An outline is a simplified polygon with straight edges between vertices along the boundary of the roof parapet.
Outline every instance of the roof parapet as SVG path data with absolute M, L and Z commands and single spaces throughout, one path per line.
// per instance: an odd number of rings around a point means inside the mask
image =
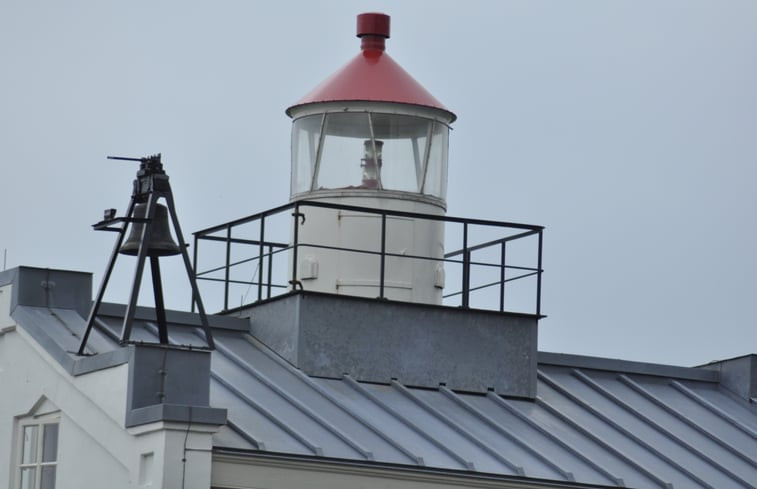
M 718 372 L 721 386 L 748 401 L 757 402 L 757 354 L 750 354 L 740 357 L 712 362 L 699 368 Z
M 91 306 L 92 296 L 92 274 L 90 273 L 24 266 L 20 266 L 2 273 L 0 277 L 0 284 L 13 283 L 10 311 L 12 312 L 18 305 L 67 309 L 72 309 L 85 319 Z

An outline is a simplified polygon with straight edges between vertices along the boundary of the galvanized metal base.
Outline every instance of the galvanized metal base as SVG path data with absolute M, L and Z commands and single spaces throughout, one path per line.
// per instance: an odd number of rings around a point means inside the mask
M 437 388 L 442 384 L 455 391 L 482 392 L 492 391 L 502 395 L 531 398 L 536 396 L 537 316 L 464 309 L 300 291 L 253 306 L 237 313 L 251 318 L 251 332 L 259 339 L 295 366 L 311 376 L 340 378 L 346 373 L 356 380 L 389 384 L 393 378 L 409 386 Z

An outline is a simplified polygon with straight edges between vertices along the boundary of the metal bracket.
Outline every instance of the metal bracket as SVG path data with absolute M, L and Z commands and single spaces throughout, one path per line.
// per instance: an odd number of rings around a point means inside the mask
M 298 217 L 302 218 L 301 219 L 300 225 L 304 225 L 306 218 L 305 214 L 300 212 L 295 212 L 291 214 L 294 218 Z

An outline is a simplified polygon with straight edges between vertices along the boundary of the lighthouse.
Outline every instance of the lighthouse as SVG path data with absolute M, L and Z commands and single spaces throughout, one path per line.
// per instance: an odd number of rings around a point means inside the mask
M 433 218 L 445 216 L 449 125 L 457 118 L 386 53 L 386 41 L 390 36 L 390 16 L 380 13 L 364 13 L 357 16 L 357 36 L 360 40 L 360 51 L 353 59 L 285 111 L 292 119 L 291 202 L 316 202 L 339 205 L 343 208 L 308 207 L 296 225 L 299 247 L 295 264 L 298 284 L 303 290 L 435 304 L 441 304 L 444 285 L 444 222 Z M 379 210 L 392 211 L 391 215 L 382 214 Z

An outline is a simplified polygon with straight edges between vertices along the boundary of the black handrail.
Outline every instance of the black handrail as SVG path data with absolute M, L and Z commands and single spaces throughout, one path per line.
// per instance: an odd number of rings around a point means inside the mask
M 194 233 L 194 267 L 196 279 L 224 283 L 223 310 L 229 310 L 230 284 L 257 286 L 257 301 L 271 299 L 273 289 L 293 291 L 303 286 L 298 277 L 298 254 L 301 247 L 333 250 L 338 252 L 377 255 L 380 261 L 378 276 L 379 298 L 385 298 L 387 258 L 392 257 L 414 260 L 430 260 L 462 267 L 460 289 L 443 295 L 444 299 L 460 296 L 460 307 L 470 307 L 470 294 L 499 285 L 497 304 L 489 308 L 504 312 L 506 308 L 506 284 L 521 279 L 536 276 L 535 305 L 534 315 L 541 318 L 542 260 L 543 226 L 478 219 L 434 215 L 303 200 L 287 204 L 242 218 L 200 230 Z M 326 245 L 315 242 L 301 243 L 299 233 L 300 222 L 305 222 L 306 216 L 302 211 L 303 206 L 376 215 L 381 216 L 380 243 L 379 251 Z M 462 248 L 447 253 L 440 257 L 393 253 L 387 251 L 387 217 L 397 217 L 457 224 L 462 224 Z M 537 235 L 536 256 L 536 267 L 506 262 L 510 257 L 506 249 L 509 243 Z M 204 240 L 225 243 L 225 263 L 198 272 L 199 246 Z M 291 243 L 280 240 L 267 241 L 267 220 L 291 210 L 291 217 L 285 216 L 290 222 Z M 274 256 L 284 252 L 291 253 L 291 275 L 286 283 L 274 283 Z M 479 243 L 471 243 L 471 229 L 477 227 L 496 228 L 507 234 L 500 238 Z M 257 280 L 232 280 L 231 269 L 248 262 L 257 262 Z M 475 274 L 473 268 L 499 268 L 499 279 L 476 285 L 470 284 Z M 252 223 L 258 223 L 259 240 L 234 237 L 234 229 Z M 232 245 L 257 248 L 255 253 L 240 260 L 232 261 Z M 498 247 L 498 260 L 488 261 L 474 258 L 474 254 L 493 247 Z M 223 278 L 211 277 L 216 272 L 223 272 Z M 513 276 L 511 272 L 524 272 Z M 509 235 L 508 231 L 517 231 Z M 223 231 L 223 235 L 216 234 Z

